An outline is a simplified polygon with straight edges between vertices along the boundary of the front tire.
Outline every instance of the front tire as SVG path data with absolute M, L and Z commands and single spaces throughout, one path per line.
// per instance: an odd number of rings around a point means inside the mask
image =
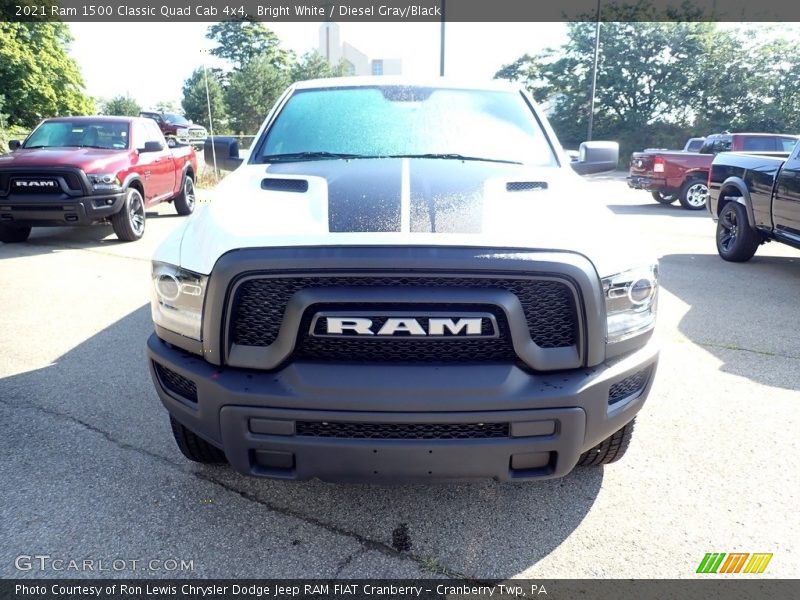
M 134 241 L 138 240 L 143 236 L 145 228 L 145 210 L 144 201 L 140 192 L 134 188 L 129 188 L 126 193 L 126 197 L 121 210 L 117 213 L 111 216 L 111 220 L 112 226 L 118 238 L 122 241 Z
M 717 223 L 716 238 L 717 249 L 720 257 L 727 261 L 734 262 L 746 262 L 752 258 L 761 242 L 759 234 L 751 228 L 747 216 L 747 212 L 744 206 L 732 201 L 725 205 L 719 215 Z
M 0 242 L 7 243 L 20 243 L 27 240 L 31 232 L 31 227 L 12 226 L 6 225 L 0 225 Z
M 183 455 L 188 459 L 194 462 L 205 464 L 226 464 L 227 460 L 224 453 L 218 448 L 212 445 L 185 427 L 170 416 L 170 422 L 173 435 L 178 447 Z
M 674 194 L 666 194 L 661 192 L 653 191 L 651 194 L 654 200 L 662 204 L 668 205 L 674 203 L 675 200 L 677 200 L 677 196 Z
M 701 210 L 705 208 L 708 197 L 708 187 L 706 182 L 700 179 L 695 178 L 689 180 L 683 184 L 679 196 L 680 203 L 685 209 L 692 210 Z
M 599 444 L 582 454 L 578 461 L 577 466 L 598 466 L 612 463 L 617 461 L 622 458 L 627 450 L 632 438 L 635 420 L 634 419 Z
M 194 209 L 196 200 L 193 179 L 187 174 L 184 178 L 180 194 L 175 197 L 174 203 L 176 210 L 179 215 L 191 215 Z

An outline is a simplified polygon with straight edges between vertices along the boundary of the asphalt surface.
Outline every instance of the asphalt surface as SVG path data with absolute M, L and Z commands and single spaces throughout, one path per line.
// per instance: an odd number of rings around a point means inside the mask
M 172 440 L 166 413 L 155 394 L 146 367 L 144 344 L 152 329 L 149 312 L 149 257 L 158 242 L 182 221 L 168 205 L 149 214 L 145 239 L 131 244 L 118 243 L 110 228 L 36 230 L 28 243 L 0 247 L 0 577 L 404 577 L 465 576 L 482 578 L 691 577 L 706 552 L 773 552 L 765 577 L 800 577 L 800 486 L 794 459 L 800 455 L 798 407 L 800 384 L 800 338 L 797 334 L 797 302 L 800 295 L 800 252 L 772 242 L 746 264 L 727 264 L 716 255 L 713 223 L 706 214 L 658 204 L 612 175 L 593 178 L 598 202 L 606 202 L 632 230 L 644 233 L 659 251 L 662 281 L 658 333 L 663 349 L 653 391 L 639 416 L 632 445 L 623 461 L 600 469 L 578 469 L 563 479 L 532 484 L 478 483 L 393 486 L 274 482 L 243 477 L 224 467 L 203 467 L 185 461 Z M 56 570 L 50 560 L 93 560 L 93 571 Z M 393 532 L 405 524 L 411 548 L 405 552 L 393 548 Z M 27 568 L 26 555 L 49 555 Z

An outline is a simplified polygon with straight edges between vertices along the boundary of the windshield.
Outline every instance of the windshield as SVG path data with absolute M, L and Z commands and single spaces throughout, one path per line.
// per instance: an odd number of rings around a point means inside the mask
M 106 149 L 128 149 L 129 127 L 128 122 L 88 121 L 79 123 L 60 121 L 43 122 L 24 143 L 23 148 L 83 147 Z
M 182 116 L 176 114 L 166 113 L 163 115 L 163 119 L 168 123 L 178 125 L 188 125 L 190 124 L 188 120 Z
M 537 165 L 556 165 L 556 159 L 542 129 L 522 96 L 516 92 L 445 89 L 399 86 L 377 86 L 348 88 L 298 90 L 289 99 L 268 131 L 257 160 L 265 163 L 280 159 L 307 160 L 401 156 L 420 156 L 431 158 L 505 161 Z

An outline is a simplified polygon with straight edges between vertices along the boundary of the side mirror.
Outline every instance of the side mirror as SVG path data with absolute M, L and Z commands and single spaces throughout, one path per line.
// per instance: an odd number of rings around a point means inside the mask
M 206 138 L 204 145 L 204 158 L 206 165 L 214 165 L 215 159 L 217 168 L 228 171 L 232 171 L 239 167 L 243 161 L 239 154 L 238 140 L 234 137 L 228 136 L 215 136 Z
M 10 140 L 8 143 L 9 150 L 13 151 L 18 149 L 22 146 L 22 142 L 19 140 Z
M 581 142 L 579 149 L 579 160 L 571 162 L 571 167 L 579 174 L 583 175 L 611 171 L 616 170 L 619 159 L 619 143 L 611 141 Z
M 163 150 L 164 146 L 161 142 L 155 141 L 145 141 L 144 148 L 140 151 L 145 153 L 152 152 L 158 152 Z

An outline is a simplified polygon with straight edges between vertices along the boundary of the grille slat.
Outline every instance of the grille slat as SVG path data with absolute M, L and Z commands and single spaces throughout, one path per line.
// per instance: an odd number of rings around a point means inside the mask
M 434 288 L 499 289 L 515 294 L 522 305 L 533 341 L 542 348 L 561 348 L 576 345 L 578 334 L 577 311 L 572 291 L 565 283 L 552 280 L 511 278 L 424 276 L 338 276 L 332 275 L 325 277 L 294 277 L 256 278 L 245 281 L 238 288 L 233 303 L 230 321 L 230 340 L 235 344 L 247 346 L 270 346 L 277 337 L 287 303 L 293 294 L 303 289 L 337 287 Z M 460 360 L 471 360 L 467 357 L 496 353 L 498 349 L 492 347 L 493 340 L 475 340 L 457 340 L 456 346 L 463 348 Z M 330 348 L 330 343 L 335 343 L 339 349 L 348 347 L 350 352 L 354 350 L 353 343 L 362 344 L 367 342 L 337 339 L 318 344 L 319 348 Z M 381 344 L 380 353 L 388 352 L 391 344 L 397 345 L 397 352 L 407 355 L 400 347 L 409 347 L 414 342 L 407 340 L 389 340 Z M 432 350 L 443 343 L 452 348 L 453 341 L 428 341 L 422 342 Z M 375 355 L 375 346 L 370 344 L 370 354 Z M 504 359 L 508 357 L 507 348 L 502 350 Z M 510 342 L 510 336 L 506 335 L 506 347 Z M 339 309 L 350 308 L 344 303 Z M 438 360 L 434 357 L 421 360 Z
M 364 439 L 484 439 L 509 437 L 509 423 L 503 423 L 430 424 L 424 423 L 374 423 L 298 421 L 296 427 L 296 436 L 335 438 Z

